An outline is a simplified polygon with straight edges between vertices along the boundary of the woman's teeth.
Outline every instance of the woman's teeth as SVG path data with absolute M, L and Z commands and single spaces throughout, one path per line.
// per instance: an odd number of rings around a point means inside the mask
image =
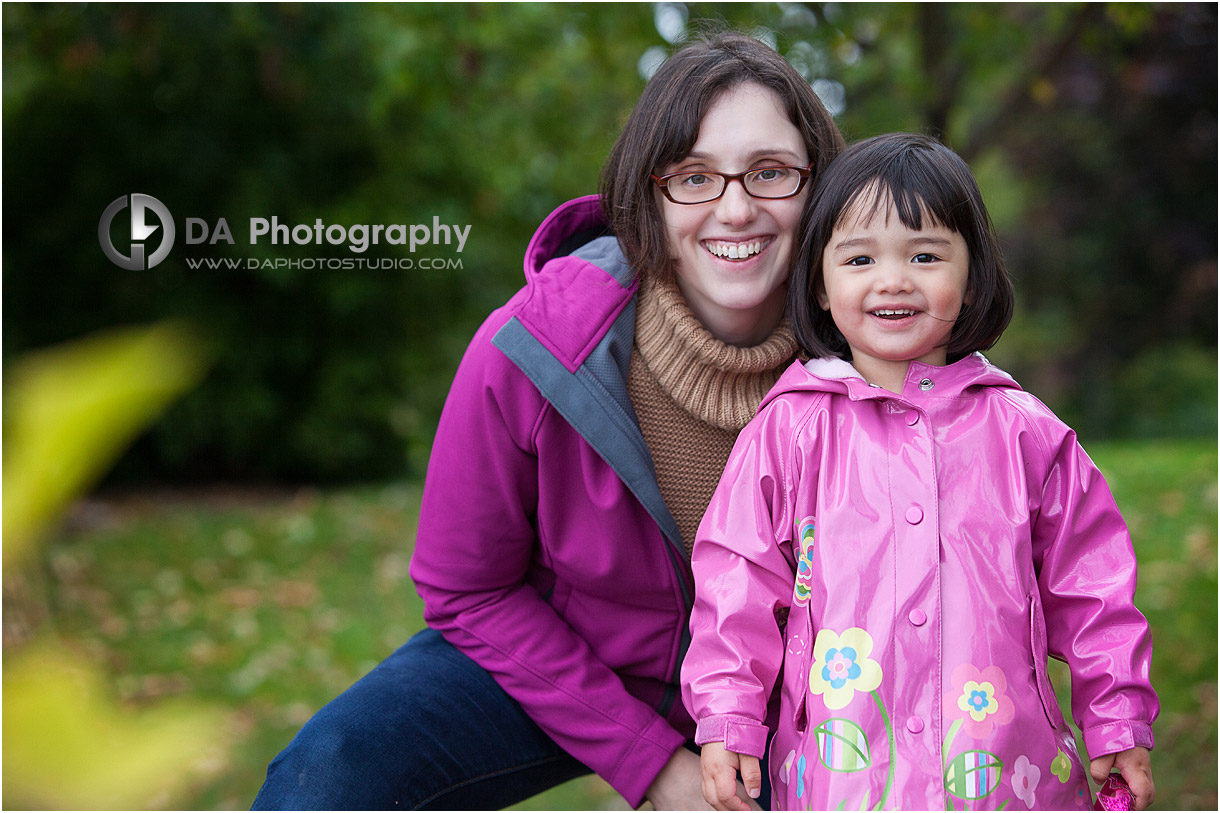
M 758 253 L 769 244 L 770 240 L 756 240 L 742 243 L 714 242 L 709 241 L 705 243 L 708 250 L 717 257 L 731 259 L 743 259 Z

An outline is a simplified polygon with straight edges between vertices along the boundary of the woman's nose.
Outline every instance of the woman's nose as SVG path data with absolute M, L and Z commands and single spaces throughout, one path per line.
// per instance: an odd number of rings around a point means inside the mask
M 736 179 L 729 181 L 722 195 L 717 201 L 717 215 L 721 222 L 733 226 L 742 225 L 749 222 L 756 216 L 755 199 L 747 193 L 741 179 Z

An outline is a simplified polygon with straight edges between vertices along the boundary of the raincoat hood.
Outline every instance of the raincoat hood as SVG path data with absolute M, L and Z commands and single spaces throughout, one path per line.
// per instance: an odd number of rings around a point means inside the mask
M 894 398 L 910 400 L 929 395 L 939 398 L 957 398 L 979 387 L 998 387 L 1020 390 L 1020 385 L 1006 372 L 992 364 L 980 353 L 974 353 L 950 365 L 936 366 L 912 361 L 905 380 L 902 393 L 896 394 L 867 382 L 849 362 L 838 358 L 817 358 L 791 366 L 764 399 L 760 408 L 786 393 L 819 392 L 844 395 L 854 401 Z

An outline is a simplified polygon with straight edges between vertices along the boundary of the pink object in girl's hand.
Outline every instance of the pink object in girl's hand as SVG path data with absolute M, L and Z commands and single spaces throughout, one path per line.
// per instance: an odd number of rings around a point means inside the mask
M 1111 773 L 1097 792 L 1093 810 L 1122 811 L 1133 810 L 1135 799 L 1126 781 L 1117 773 Z

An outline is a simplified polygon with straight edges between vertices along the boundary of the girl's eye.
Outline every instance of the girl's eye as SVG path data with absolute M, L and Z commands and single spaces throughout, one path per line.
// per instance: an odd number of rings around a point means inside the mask
M 864 266 L 869 264 L 873 261 L 870 257 L 864 256 L 856 256 L 858 257 L 853 257 L 847 260 L 845 264 L 849 266 Z
M 933 263 L 939 261 L 940 258 L 933 254 L 929 253 L 921 253 L 916 255 L 913 259 L 914 263 Z

